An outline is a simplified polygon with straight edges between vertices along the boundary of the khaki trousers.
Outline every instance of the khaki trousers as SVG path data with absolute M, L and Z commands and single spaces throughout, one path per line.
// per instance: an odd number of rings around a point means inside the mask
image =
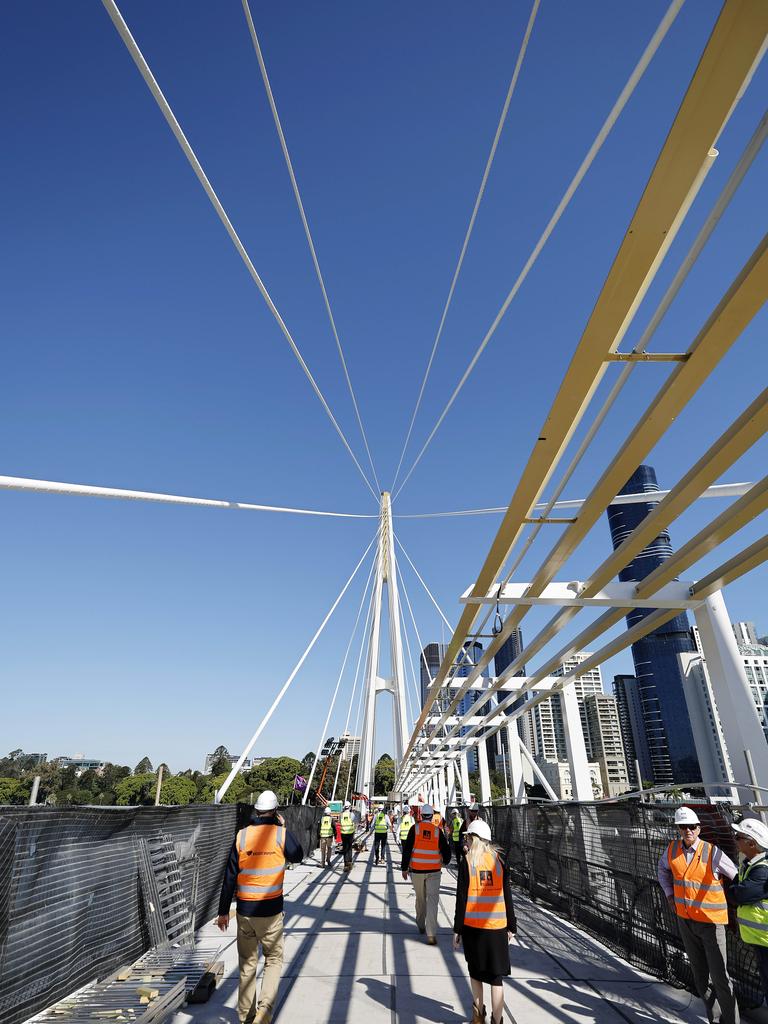
M 320 839 L 320 851 L 321 865 L 325 865 L 329 864 L 333 850 L 334 838 L 331 836 Z
M 691 965 L 695 986 L 699 995 L 705 1002 L 708 1019 L 723 1024 L 739 1024 L 740 1018 L 733 983 L 728 974 L 727 965 L 725 926 L 678 917 L 677 921 L 683 943 Z
M 277 996 L 283 961 L 283 926 L 284 916 L 282 912 L 269 917 L 250 917 L 237 914 L 237 946 L 239 957 L 239 985 L 238 1014 L 241 1024 L 269 1024 Z M 264 951 L 265 963 L 260 993 L 257 1003 L 256 992 L 256 978 L 260 945 Z
M 415 907 L 417 927 L 421 930 L 425 930 L 428 937 L 436 937 L 437 929 L 437 918 L 440 888 L 441 870 L 425 872 L 411 872 L 411 878 L 415 893 Z

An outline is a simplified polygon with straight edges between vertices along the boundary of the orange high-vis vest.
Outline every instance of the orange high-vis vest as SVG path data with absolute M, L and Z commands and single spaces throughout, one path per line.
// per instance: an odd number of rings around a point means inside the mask
M 278 898 L 283 895 L 283 883 L 286 865 L 285 852 L 285 830 L 283 826 L 262 824 L 264 825 L 250 825 L 238 832 L 237 843 L 239 858 L 239 866 L 237 878 L 237 899 L 245 901 L 259 901 Z
M 485 929 L 506 929 L 507 917 L 503 883 L 503 866 L 498 855 L 489 850 L 480 858 L 476 868 L 469 868 L 469 883 L 464 922 L 466 926 Z
M 668 864 L 673 876 L 675 912 L 678 916 L 696 921 L 723 925 L 728 923 L 728 912 L 724 889 L 719 879 L 713 874 L 712 863 L 714 848 L 711 844 L 700 840 L 689 863 L 684 856 L 682 840 L 674 840 L 669 845 L 667 852 Z
M 420 821 L 415 824 L 414 844 L 409 866 L 412 870 L 421 871 L 439 871 L 442 867 L 442 858 L 439 847 L 439 830 L 430 821 Z

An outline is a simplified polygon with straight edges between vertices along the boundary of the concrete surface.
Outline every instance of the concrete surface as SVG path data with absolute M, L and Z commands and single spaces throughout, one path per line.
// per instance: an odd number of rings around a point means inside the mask
M 314 859 L 286 873 L 286 936 L 284 969 L 275 1021 L 284 1024 L 459 1024 L 471 1020 L 471 995 L 463 952 L 451 949 L 455 877 L 450 869 L 443 872 L 440 903 L 438 947 L 429 947 L 415 927 L 413 890 L 400 874 L 398 848 L 390 841 L 388 867 L 373 867 L 371 851 L 361 855 L 349 876 L 342 874 L 340 857 L 323 871 Z M 517 1024 L 588 1024 L 646 1024 L 660 1020 L 683 1023 L 706 1021 L 702 1004 L 687 993 L 674 989 L 632 968 L 595 940 L 519 895 L 515 901 L 519 926 L 518 939 L 511 945 L 511 976 L 505 980 L 505 1021 Z M 234 919 L 222 940 L 226 974 L 209 1004 L 184 1008 L 171 1018 L 171 1024 L 237 1024 L 237 957 Z M 207 942 L 219 932 L 211 922 L 199 934 Z

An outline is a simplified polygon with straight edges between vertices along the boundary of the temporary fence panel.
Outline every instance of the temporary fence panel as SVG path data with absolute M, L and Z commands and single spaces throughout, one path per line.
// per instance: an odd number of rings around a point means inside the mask
M 174 868 L 168 883 L 179 908 L 185 903 L 199 924 L 215 915 L 224 867 L 236 829 L 237 809 L 234 805 L 193 805 L 185 807 L 0 807 L 0 1020 L 5 1024 L 17 1024 L 58 999 L 138 958 L 156 942 L 145 912 L 140 870 L 139 841 L 156 846 L 158 834 L 164 835 L 166 868 Z M 166 935 L 173 922 L 169 919 L 164 926 Z M 179 875 L 184 894 L 179 894 Z M 168 840 L 174 845 L 172 858 Z
M 547 803 L 483 808 L 483 814 L 491 824 L 494 840 L 504 848 L 514 884 L 598 938 L 633 965 L 671 983 L 693 989 L 693 980 L 676 921 L 657 879 L 658 861 L 677 832 L 672 819 L 678 804 L 644 803 L 634 800 L 595 804 Z M 729 969 L 743 1006 L 755 1006 L 763 1000 L 754 952 L 738 938 L 734 912 L 727 933 Z M 743 814 L 755 816 L 751 809 L 686 802 L 696 809 L 702 823 L 701 838 L 717 844 L 736 863 L 737 855 L 731 823 Z

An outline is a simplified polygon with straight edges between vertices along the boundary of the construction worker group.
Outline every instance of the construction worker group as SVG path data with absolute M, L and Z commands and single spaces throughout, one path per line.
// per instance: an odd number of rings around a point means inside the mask
M 517 929 L 509 875 L 501 848 L 492 844 L 491 830 L 476 803 L 470 807 L 467 820 L 453 807 L 444 822 L 429 804 L 397 807 L 391 815 L 383 804 L 361 819 L 347 801 L 338 816 L 338 829 L 329 808 L 322 815 L 319 830 L 321 868 L 329 868 L 335 842 L 340 838 L 345 872 L 352 867 L 355 836 L 359 850 L 367 834 L 374 835 L 373 864 L 389 867 L 388 836 L 392 834 L 400 845 L 400 871 L 414 889 L 416 927 L 428 945 L 437 945 L 438 913 L 442 869 L 454 859 L 458 867 L 453 932 L 455 949 L 463 946 L 473 994 L 472 1024 L 487 1024 L 484 984 L 490 986 L 490 1024 L 501 1024 L 503 1017 L 503 978 L 510 973 L 509 944 Z M 694 808 L 682 806 L 674 814 L 675 834 L 658 861 L 658 881 L 677 923 L 682 942 L 690 963 L 695 990 L 703 1001 L 709 1022 L 737 1024 L 741 1018 L 727 963 L 726 938 L 730 904 L 734 909 L 740 938 L 755 954 L 764 995 L 768 1001 L 768 826 L 759 818 L 747 817 L 732 826 L 741 864 L 739 868 L 717 845 L 701 837 L 701 822 Z M 223 931 L 229 926 L 231 900 L 236 894 L 237 944 L 240 967 L 238 1014 L 241 1024 L 269 1024 L 274 1010 L 283 961 L 283 880 L 287 863 L 300 863 L 305 852 L 278 812 L 277 796 L 268 790 L 259 796 L 249 823 L 238 831 L 226 865 L 217 921 Z M 256 976 L 259 947 L 266 957 L 261 986 L 257 996 Z

